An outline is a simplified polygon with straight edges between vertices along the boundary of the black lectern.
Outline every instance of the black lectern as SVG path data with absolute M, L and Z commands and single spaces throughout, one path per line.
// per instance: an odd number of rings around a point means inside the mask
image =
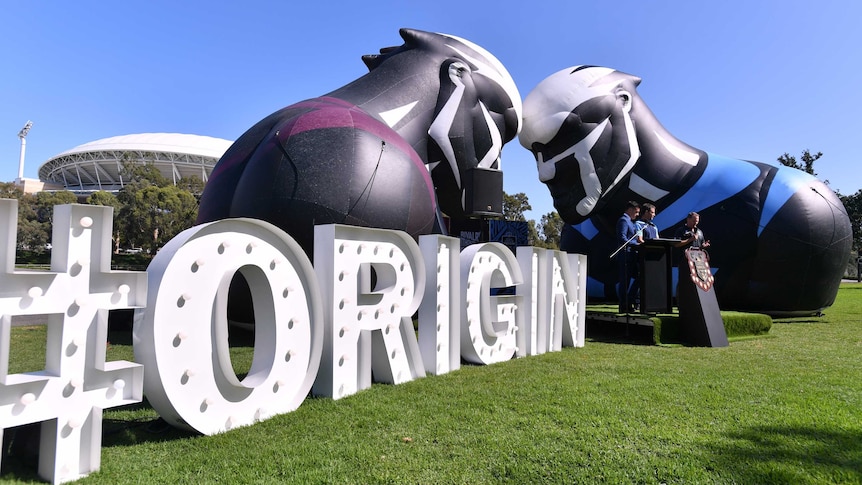
M 672 249 L 680 241 L 675 239 L 656 238 L 658 239 L 648 239 L 638 246 L 638 253 L 640 288 L 640 312 L 645 313 L 672 313 Z
M 679 283 L 677 289 L 677 295 L 680 318 L 683 324 L 685 338 L 690 344 L 713 347 L 724 347 L 729 345 L 713 286 L 714 280 L 710 270 L 708 253 L 704 250 L 691 248 L 684 251 L 684 259 L 680 262 L 679 271 Z

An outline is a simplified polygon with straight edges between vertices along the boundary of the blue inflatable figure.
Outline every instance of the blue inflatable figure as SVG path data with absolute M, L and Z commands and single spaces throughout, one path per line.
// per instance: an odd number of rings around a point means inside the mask
M 402 28 L 403 46 L 380 49 L 380 54 L 362 57 L 370 72 L 329 94 L 282 108 L 251 127 L 225 153 L 212 172 L 201 199 L 198 223 L 233 217 L 250 217 L 266 220 L 285 230 L 311 255 L 313 244 L 313 225 L 334 223 L 402 230 L 414 236 L 445 232 L 442 213 L 454 220 L 465 219 L 473 213 L 463 205 L 473 169 L 498 171 L 502 146 L 518 134 L 522 100 L 511 77 L 499 61 L 486 50 L 466 40 L 452 36 Z M 502 199 L 502 180 L 499 176 L 499 192 Z
M 616 267 L 608 257 L 618 245 L 614 237 L 614 223 L 629 200 L 652 202 L 658 209 L 657 223 L 663 237 L 671 237 L 690 211 L 699 211 L 702 230 L 710 241 L 710 265 L 714 272 L 716 294 L 721 308 L 761 312 L 777 315 L 814 314 L 833 303 L 846 266 L 852 241 L 851 225 L 843 204 L 824 183 L 797 169 L 723 157 L 694 148 L 673 136 L 662 126 L 636 91 L 640 78 L 605 67 L 578 66 L 561 70 L 542 81 L 525 99 L 523 127 L 518 140 L 535 154 L 540 180 L 548 186 L 558 213 L 567 224 L 561 237 L 561 250 L 589 255 L 590 296 L 615 299 Z

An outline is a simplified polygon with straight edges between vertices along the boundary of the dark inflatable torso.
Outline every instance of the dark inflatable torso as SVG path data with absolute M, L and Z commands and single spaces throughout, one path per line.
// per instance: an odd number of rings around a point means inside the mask
M 264 119 L 243 134 L 225 154 L 214 169 L 201 200 L 198 223 L 233 217 L 250 217 L 266 220 L 285 230 L 310 254 L 313 244 L 313 225 L 334 223 L 404 230 L 415 237 L 433 232 L 436 216 L 436 202 L 429 174 L 418 154 L 391 128 L 349 103 L 333 98 L 321 97 L 288 106 Z
M 709 154 L 706 169 L 693 186 L 660 211 L 654 221 L 664 237 L 672 237 L 690 210 L 700 213 L 700 227 L 709 241 L 710 266 L 715 273 L 715 288 L 721 308 L 764 312 L 774 314 L 811 314 L 831 305 L 834 301 L 852 241 L 852 231 L 843 206 L 835 194 L 816 178 L 797 170 L 760 163 L 737 160 Z M 607 257 L 616 247 L 611 233 L 600 229 L 613 214 L 595 215 L 585 223 L 565 227 L 560 249 L 590 255 L 590 295 L 597 297 L 615 299 L 616 265 Z

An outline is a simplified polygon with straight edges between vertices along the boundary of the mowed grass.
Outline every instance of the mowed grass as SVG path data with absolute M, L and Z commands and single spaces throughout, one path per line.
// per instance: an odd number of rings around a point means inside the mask
M 862 483 L 862 284 L 843 284 L 836 302 L 822 317 L 776 320 L 768 335 L 734 341 L 724 349 L 648 345 L 631 339 L 588 339 L 586 346 L 484 367 L 466 365 L 454 373 L 428 377 L 398 386 L 378 384 L 345 399 L 309 398 L 294 412 L 216 436 L 203 436 L 164 427 L 147 403 L 105 411 L 101 469 L 80 483 L 324 483 L 351 484 L 392 483 L 447 484 L 546 483 L 789 484 Z M 34 469 L 11 465 L 0 481 L 25 483 L 37 480 Z M 131 359 L 130 337 L 111 336 L 110 358 Z M 38 327 L 13 329 L 13 348 L 26 348 L 28 338 L 38 343 Z M 240 369 L 251 356 L 251 348 L 236 347 L 235 368 Z

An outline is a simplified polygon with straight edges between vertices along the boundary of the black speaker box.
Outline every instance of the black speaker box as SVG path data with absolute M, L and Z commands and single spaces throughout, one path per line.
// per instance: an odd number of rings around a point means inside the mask
M 503 182 L 503 172 L 495 169 L 474 168 L 467 171 L 464 179 L 465 197 L 465 211 L 468 216 L 502 216 Z

